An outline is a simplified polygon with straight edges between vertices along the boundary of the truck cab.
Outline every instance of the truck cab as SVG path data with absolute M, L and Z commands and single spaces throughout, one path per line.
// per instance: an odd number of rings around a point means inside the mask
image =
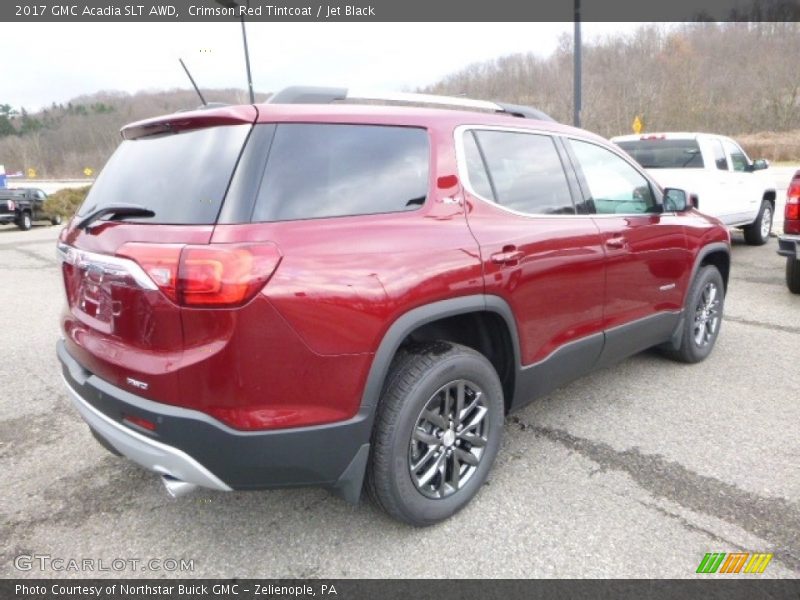
M 702 133 L 668 132 L 613 137 L 611 141 L 627 152 L 663 186 L 684 189 L 690 194 L 697 209 L 704 213 L 717 218 L 729 227 L 742 228 L 746 241 L 753 245 L 763 245 L 771 233 L 775 206 L 776 184 L 766 172 L 770 164 L 765 159 L 751 160 L 737 142 L 726 136 Z

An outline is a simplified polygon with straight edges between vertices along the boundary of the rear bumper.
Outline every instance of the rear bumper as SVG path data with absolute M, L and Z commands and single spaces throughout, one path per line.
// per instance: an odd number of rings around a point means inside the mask
M 190 456 L 178 449 L 150 438 L 114 421 L 95 408 L 80 396 L 65 378 L 65 383 L 72 402 L 94 433 L 124 456 L 152 471 L 207 488 L 225 491 L 231 491 L 230 487 Z
M 236 430 L 201 412 L 151 401 L 114 386 L 84 369 L 68 352 L 62 340 L 56 345 L 63 377 L 73 404 L 93 431 L 121 454 L 149 470 L 204 487 L 218 490 L 275 488 L 313 485 L 332 488 L 350 501 L 358 501 L 369 451 L 369 437 L 372 421 L 372 410 L 365 409 L 348 421 L 320 426 L 254 432 Z M 153 432 L 122 422 L 125 416 L 141 418 L 156 424 Z
M 800 236 L 788 235 L 783 235 L 778 237 L 778 248 L 777 253 L 782 256 L 795 259 L 800 261 Z

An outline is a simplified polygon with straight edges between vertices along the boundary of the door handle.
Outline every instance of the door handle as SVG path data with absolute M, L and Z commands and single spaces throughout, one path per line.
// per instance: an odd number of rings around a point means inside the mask
M 490 258 L 496 264 L 511 266 L 515 266 L 524 255 L 525 253 L 513 246 L 505 246 L 502 251 L 492 254 Z
M 627 241 L 624 237 L 620 236 L 617 236 L 609 238 L 605 241 L 605 245 L 610 248 L 620 249 L 625 247 L 627 245 Z

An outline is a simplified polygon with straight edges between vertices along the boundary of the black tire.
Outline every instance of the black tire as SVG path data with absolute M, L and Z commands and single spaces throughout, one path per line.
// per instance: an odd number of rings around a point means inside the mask
M 771 233 L 774 214 L 774 209 L 772 203 L 766 200 L 763 200 L 758 214 L 754 222 L 750 225 L 743 227 L 744 237 L 747 244 L 757 246 L 766 244 Z
M 26 231 L 30 230 L 32 226 L 32 220 L 30 212 L 23 212 L 20 217 L 18 222 L 18 226 L 20 230 Z
M 722 277 L 718 269 L 712 265 L 708 265 L 699 269 L 687 295 L 684 311 L 683 327 L 680 345 L 677 349 L 668 345 L 664 352 L 672 359 L 686 363 L 696 363 L 705 359 L 711 352 L 714 346 L 721 327 L 724 308 L 725 289 Z M 709 286 L 714 286 L 715 290 L 714 297 L 717 302 L 714 308 L 716 321 L 713 325 L 713 331 L 709 331 L 709 319 L 702 320 L 707 313 L 700 310 L 702 306 L 708 306 L 706 292 Z
M 800 294 L 800 260 L 793 257 L 787 257 L 786 262 L 786 283 L 789 290 L 795 294 Z
M 52 225 L 56 226 L 61 224 L 62 223 L 62 219 L 61 215 L 55 215 L 51 217 L 50 221 Z
M 504 425 L 504 404 L 502 387 L 495 369 L 483 355 L 469 348 L 447 342 L 431 342 L 414 346 L 398 353 L 391 367 L 377 412 L 372 438 L 370 459 L 367 471 L 366 488 L 373 501 L 392 517 L 415 526 L 429 526 L 447 519 L 468 504 L 484 483 L 500 447 Z M 460 413 L 464 421 L 474 422 L 478 409 L 483 416 L 477 429 L 468 426 L 456 434 L 456 423 L 450 421 L 447 429 L 438 430 L 430 421 L 431 431 L 419 425 L 435 412 L 431 408 L 441 400 L 441 407 L 456 401 L 457 391 L 462 390 L 463 405 L 475 406 L 472 412 L 457 411 L 452 403 L 453 414 Z M 419 484 L 424 477 L 412 476 L 412 460 L 423 461 L 413 453 L 421 446 L 426 446 L 430 469 L 419 468 L 414 472 L 429 471 L 437 473 L 425 484 Z M 421 433 L 439 441 L 434 444 L 411 439 Z M 479 458 L 458 462 L 472 452 L 480 453 Z M 482 440 L 473 447 L 468 439 Z M 433 467 L 444 464 L 444 473 Z M 459 482 L 455 487 L 448 482 Z M 431 497 L 437 492 L 441 497 Z M 437 420 L 443 415 L 436 413 Z M 439 492 L 427 488 L 438 488 Z

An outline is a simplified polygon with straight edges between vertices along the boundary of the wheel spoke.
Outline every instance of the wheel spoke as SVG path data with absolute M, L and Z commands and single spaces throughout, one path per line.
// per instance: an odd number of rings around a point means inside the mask
M 413 439 L 417 440 L 430 446 L 434 445 L 437 446 L 440 444 L 440 440 L 434 435 L 418 427 L 413 431 Z
M 708 299 L 706 303 L 706 310 L 714 303 L 717 293 L 717 287 L 711 284 L 708 288 Z
M 445 487 L 447 483 L 446 479 L 447 465 L 447 459 L 442 460 L 438 469 L 439 477 L 438 489 L 437 490 L 440 497 L 444 497 L 446 489 Z
M 464 431 L 470 431 L 474 429 L 479 425 L 480 425 L 488 411 L 488 409 L 480 405 L 476 410 L 474 415 L 468 424 L 464 425 Z
M 411 471 L 415 474 L 433 458 L 436 454 L 439 449 L 439 447 L 430 446 L 427 450 L 423 456 L 415 463 L 411 465 Z
M 450 459 L 451 464 L 450 477 L 450 485 L 454 490 L 458 490 L 460 486 L 460 472 L 461 464 L 458 457 L 458 454 L 454 452 Z
M 454 421 L 459 424 L 461 420 L 461 415 L 464 407 L 465 397 L 465 391 L 466 385 L 463 380 L 458 382 L 456 389 L 456 405 L 454 415 Z
M 443 462 L 446 454 L 442 452 L 429 468 L 417 479 L 417 482 L 420 487 L 427 485 L 439 471 L 439 467 Z
M 446 418 L 440 414 L 429 410 L 427 410 L 422 413 L 421 418 L 433 424 L 441 429 L 447 429 L 449 424 Z
M 466 418 L 482 401 L 482 392 L 475 390 L 473 399 L 467 407 L 463 409 L 459 416 L 459 423 L 463 423 L 464 418 Z
M 487 441 L 485 438 L 475 435 L 471 433 L 466 433 L 458 436 L 463 442 L 467 442 L 473 447 L 481 448 L 486 446 Z
M 444 392 L 444 400 L 442 413 L 441 413 L 445 423 L 444 429 L 445 428 L 449 427 L 449 423 L 452 412 L 453 399 L 451 392 L 451 388 L 447 388 Z
M 480 460 L 475 455 L 470 452 L 463 450 L 459 448 L 455 448 L 455 453 L 458 457 L 460 461 L 468 464 L 472 466 L 477 466 Z

